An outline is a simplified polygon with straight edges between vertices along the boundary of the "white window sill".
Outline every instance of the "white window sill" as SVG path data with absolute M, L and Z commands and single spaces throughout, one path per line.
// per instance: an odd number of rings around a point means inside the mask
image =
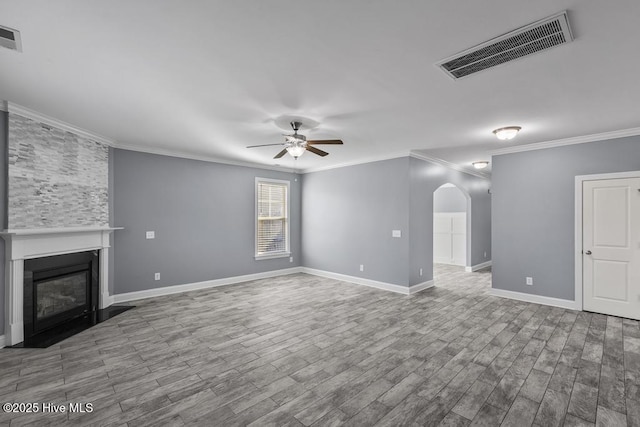
M 255 256 L 255 260 L 263 260 L 270 259 L 283 258 L 290 257 L 292 253 L 288 252 L 279 252 L 277 253 L 273 253 L 258 255 Z

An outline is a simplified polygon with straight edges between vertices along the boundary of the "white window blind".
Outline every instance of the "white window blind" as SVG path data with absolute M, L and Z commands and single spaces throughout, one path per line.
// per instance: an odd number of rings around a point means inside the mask
M 289 249 L 288 204 L 288 191 L 289 187 L 288 182 L 273 181 L 267 180 L 257 180 L 256 187 L 257 224 L 256 227 L 256 256 L 283 255 L 288 255 Z

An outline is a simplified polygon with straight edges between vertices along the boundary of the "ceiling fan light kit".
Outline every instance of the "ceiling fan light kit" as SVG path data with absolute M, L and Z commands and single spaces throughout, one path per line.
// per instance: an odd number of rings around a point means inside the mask
M 328 144 L 335 145 L 341 145 L 344 143 L 340 140 L 307 140 L 305 135 L 298 134 L 298 130 L 302 127 L 302 123 L 297 121 L 293 121 L 289 123 L 294 131 L 292 135 L 285 134 L 285 142 L 277 144 L 266 144 L 250 146 L 246 148 L 254 148 L 258 147 L 279 145 L 284 146 L 284 149 L 277 154 L 274 159 L 282 158 L 281 157 L 288 153 L 296 159 L 302 155 L 306 150 L 322 157 L 330 154 L 313 146 L 314 145 Z
M 286 148 L 287 152 L 293 157 L 297 159 L 299 157 L 306 151 L 306 147 L 304 145 L 295 143 L 294 144 L 287 147 Z
M 499 140 L 510 140 L 514 138 L 518 133 L 521 129 L 521 127 L 519 126 L 509 126 L 507 127 L 499 128 L 494 130 L 493 132 Z

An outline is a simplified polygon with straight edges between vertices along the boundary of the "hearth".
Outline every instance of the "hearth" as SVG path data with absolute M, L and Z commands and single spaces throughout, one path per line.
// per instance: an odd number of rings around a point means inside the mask
M 24 339 L 26 345 L 37 339 L 37 335 L 64 324 L 73 327 L 73 322 L 79 319 L 95 322 L 98 305 L 99 283 L 99 262 L 98 251 L 83 252 L 25 260 L 24 267 Z

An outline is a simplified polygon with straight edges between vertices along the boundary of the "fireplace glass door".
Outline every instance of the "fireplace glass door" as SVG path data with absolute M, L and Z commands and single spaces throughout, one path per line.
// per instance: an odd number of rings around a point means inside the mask
M 86 252 L 68 254 L 25 260 L 24 279 L 24 328 L 26 342 L 35 335 L 52 328 L 64 325 L 73 320 L 95 315 L 98 302 L 99 268 L 97 252 L 90 251 Z
M 46 318 L 75 309 L 87 307 L 87 286 L 89 278 L 87 270 L 82 272 L 71 274 L 64 276 L 40 281 L 35 283 L 36 305 L 36 317 L 38 322 L 42 321 Z

